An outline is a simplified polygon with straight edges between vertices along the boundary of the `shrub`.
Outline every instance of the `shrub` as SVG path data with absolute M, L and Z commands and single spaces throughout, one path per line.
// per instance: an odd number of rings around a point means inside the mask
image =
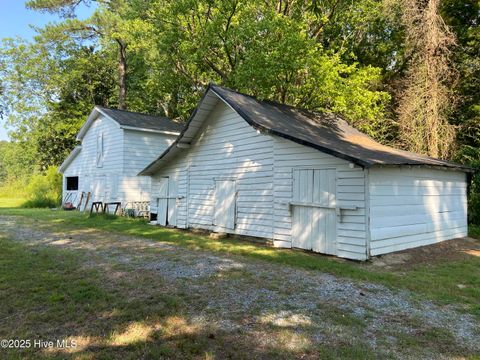
M 26 188 L 26 193 L 27 201 L 21 205 L 22 207 L 31 208 L 36 208 L 55 207 L 61 204 L 62 182 L 62 176 L 57 171 L 56 167 L 49 167 L 44 174 L 33 175 L 30 179 Z
M 471 184 L 469 197 L 468 202 L 468 212 L 469 222 L 473 224 L 480 225 L 480 172 L 476 172 L 478 173 L 473 174 Z M 457 155 L 457 159 L 456 160 L 471 167 L 477 169 L 475 170 L 480 171 L 480 148 L 464 145 L 460 149 Z

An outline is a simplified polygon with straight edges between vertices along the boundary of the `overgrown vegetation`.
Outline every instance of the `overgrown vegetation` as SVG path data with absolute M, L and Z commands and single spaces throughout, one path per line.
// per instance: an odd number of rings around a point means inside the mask
M 62 193 L 62 176 L 57 171 L 56 167 L 49 167 L 44 174 L 38 174 L 34 175 L 30 178 L 25 190 L 25 194 L 27 201 L 21 205 L 27 208 L 36 208 L 55 207 L 60 205 Z
M 10 125 L 12 142 L 0 144 L 0 182 L 26 182 L 26 178 L 35 173 L 44 173 L 49 166 L 58 166 L 75 144 L 75 134 L 95 104 L 167 116 L 183 122 L 195 106 L 208 83 L 212 82 L 260 97 L 314 110 L 339 112 L 352 124 L 381 142 L 405 149 L 475 165 L 479 157 L 471 153 L 480 147 L 480 29 L 480 4 L 475 0 L 330 0 L 320 1 L 294 0 L 213 1 L 209 0 L 149 1 L 119 0 L 98 1 L 84 0 L 30 0 L 25 3 L 32 10 L 58 14 L 59 21 L 38 29 L 34 40 L 4 39 L 0 48 L 0 110 Z M 94 6 L 91 18 L 82 20 L 75 17 L 75 8 L 81 3 Z M 478 214 L 478 200 L 472 200 L 470 214 Z M 471 221 L 480 221 L 480 216 L 472 216 Z M 472 186 L 475 198 L 478 186 Z
M 34 174 L 28 178 L 24 179 L 11 180 L 0 187 L 0 201 L 2 204 L 6 203 L 21 204 L 22 207 L 29 208 L 51 208 L 59 206 L 61 202 L 62 190 L 62 176 L 57 172 L 57 168 L 52 166 L 47 169 L 44 173 L 40 173 Z

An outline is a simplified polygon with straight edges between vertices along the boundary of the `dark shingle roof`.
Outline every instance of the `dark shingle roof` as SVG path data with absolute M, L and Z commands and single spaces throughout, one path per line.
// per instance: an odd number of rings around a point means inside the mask
M 165 117 L 156 116 L 134 112 L 97 106 L 97 108 L 122 126 L 134 127 L 135 128 L 146 129 L 160 131 L 179 132 L 183 129 L 183 125 L 173 121 Z
M 384 146 L 351 126 L 339 116 L 331 114 L 311 112 L 268 101 L 260 101 L 253 97 L 236 92 L 219 86 L 211 85 L 210 88 L 216 93 L 254 127 L 291 140 L 367 167 L 378 165 L 426 165 L 453 168 L 470 169 L 462 165 Z
M 188 122 L 173 144 L 157 159 L 144 169 L 140 174 L 145 175 L 152 174 L 173 157 L 175 152 L 182 148 L 180 144 L 187 143 L 193 139 L 196 132 L 202 127 L 197 123 L 204 121 L 209 117 L 196 118 L 205 100 L 212 92 L 232 108 L 248 123 L 254 128 L 262 132 L 285 138 L 297 143 L 314 148 L 328 154 L 347 160 L 363 167 L 394 165 L 431 166 L 456 169 L 467 172 L 474 172 L 471 168 L 458 164 L 384 146 L 351 126 L 338 115 L 332 114 L 307 111 L 269 101 L 261 101 L 251 96 L 239 93 L 226 88 L 214 85 L 209 85 L 200 103 L 192 114 Z

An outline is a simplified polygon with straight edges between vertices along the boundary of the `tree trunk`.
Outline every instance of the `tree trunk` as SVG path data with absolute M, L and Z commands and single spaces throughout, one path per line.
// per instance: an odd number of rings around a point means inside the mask
M 126 108 L 126 91 L 127 93 L 126 84 L 126 46 L 121 40 L 117 40 L 119 47 L 119 61 L 118 65 L 119 75 L 119 89 L 118 108 L 122 110 Z

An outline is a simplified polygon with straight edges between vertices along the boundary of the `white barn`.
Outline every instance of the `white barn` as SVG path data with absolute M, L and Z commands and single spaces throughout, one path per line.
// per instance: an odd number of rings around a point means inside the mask
M 119 201 L 124 205 L 128 202 L 134 201 L 138 202 L 150 200 L 150 178 L 145 176 L 137 176 L 138 172 L 157 157 L 171 145 L 180 132 L 183 126 L 166 118 L 131 112 L 95 106 L 93 110 L 77 135 L 77 140 L 82 143 L 74 149 L 59 168 L 59 172 L 63 174 L 63 201 L 68 200 L 76 206 L 82 192 L 91 194 L 90 204 L 94 201 Z
M 335 116 L 308 112 L 271 102 L 263 101 L 211 84 L 180 136 L 160 157 L 143 170 L 140 174 L 152 176 L 152 211 L 157 214 L 157 223 L 182 228 L 196 228 L 269 239 L 277 247 L 300 248 L 351 259 L 364 260 L 373 256 L 438 242 L 467 235 L 467 191 L 470 169 L 452 163 L 386 147 L 351 127 L 343 120 Z

